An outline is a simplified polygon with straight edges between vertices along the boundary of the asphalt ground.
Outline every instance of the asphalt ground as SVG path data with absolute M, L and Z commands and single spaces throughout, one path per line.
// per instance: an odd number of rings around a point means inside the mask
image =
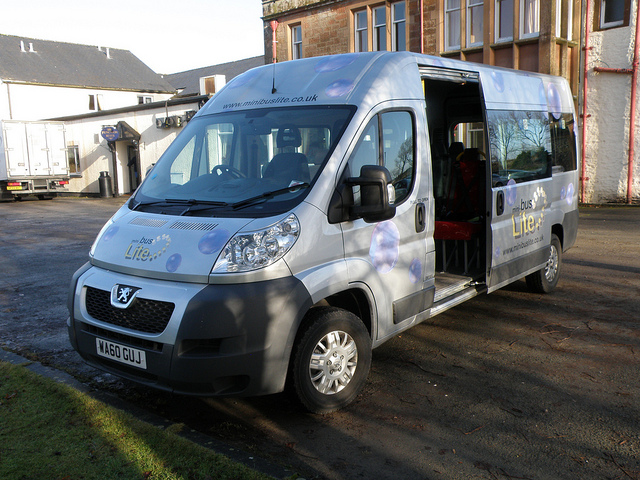
M 103 224 L 125 199 L 90 199 L 58 198 L 52 201 L 28 201 L 0 204 L 0 347 L 68 374 L 91 391 L 118 397 L 145 414 L 158 416 L 164 422 L 181 422 L 197 433 L 219 441 L 222 449 L 234 449 L 310 478 L 327 479 L 385 478 L 426 479 L 514 478 L 531 479 L 640 479 L 640 387 L 638 380 L 640 354 L 640 209 L 627 207 L 582 207 L 577 245 L 564 255 L 564 269 L 558 289 L 551 295 L 531 294 L 522 280 L 492 294 L 476 298 L 402 334 L 374 351 L 372 369 L 365 389 L 352 406 L 328 416 L 309 415 L 297 409 L 284 394 L 248 399 L 212 399 L 174 396 L 142 388 L 87 367 L 69 345 L 66 329 L 68 287 L 72 273 L 86 261 L 91 243 Z

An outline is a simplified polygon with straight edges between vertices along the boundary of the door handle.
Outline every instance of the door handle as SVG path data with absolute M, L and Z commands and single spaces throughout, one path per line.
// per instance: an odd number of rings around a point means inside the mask
M 415 228 L 417 233 L 424 232 L 426 225 L 426 209 L 424 203 L 417 203 L 415 211 Z
M 504 202 L 504 192 L 501 190 L 497 192 L 496 199 L 496 215 L 499 216 L 503 214 L 504 212 L 505 207 Z

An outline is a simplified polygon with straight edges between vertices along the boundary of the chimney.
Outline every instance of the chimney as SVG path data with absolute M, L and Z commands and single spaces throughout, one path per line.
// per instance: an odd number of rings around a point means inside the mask
M 106 55 L 107 59 L 111 59 L 112 58 L 110 54 L 110 48 L 108 47 L 106 47 Z
M 32 42 L 30 42 L 29 45 L 29 53 L 38 53 L 35 50 Z
M 22 53 L 26 53 L 27 51 L 25 47 L 25 44 L 23 40 L 21 40 L 20 43 L 20 50 Z

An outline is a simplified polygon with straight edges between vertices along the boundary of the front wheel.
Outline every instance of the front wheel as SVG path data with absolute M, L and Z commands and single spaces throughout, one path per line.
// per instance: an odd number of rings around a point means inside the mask
M 291 377 L 292 386 L 299 401 L 311 412 L 323 414 L 342 408 L 351 403 L 365 384 L 371 362 L 371 341 L 369 333 L 362 321 L 350 312 L 336 308 L 315 308 L 310 312 L 306 328 L 300 335 L 293 354 Z
M 549 293 L 554 290 L 558 282 L 561 273 L 562 261 L 562 247 L 559 238 L 554 234 L 552 234 L 549 250 L 549 256 L 546 265 L 538 271 L 526 277 L 527 286 L 534 292 L 539 293 Z

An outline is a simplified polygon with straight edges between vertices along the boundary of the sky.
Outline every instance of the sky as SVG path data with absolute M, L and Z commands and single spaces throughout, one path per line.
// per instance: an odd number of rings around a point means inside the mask
M 116 48 L 130 51 L 158 74 L 175 73 L 196 68 L 239 60 L 264 54 L 264 44 L 261 0 L 119 0 L 115 1 L 79 0 L 16 0 L 3 3 L 0 12 L 0 34 Z

